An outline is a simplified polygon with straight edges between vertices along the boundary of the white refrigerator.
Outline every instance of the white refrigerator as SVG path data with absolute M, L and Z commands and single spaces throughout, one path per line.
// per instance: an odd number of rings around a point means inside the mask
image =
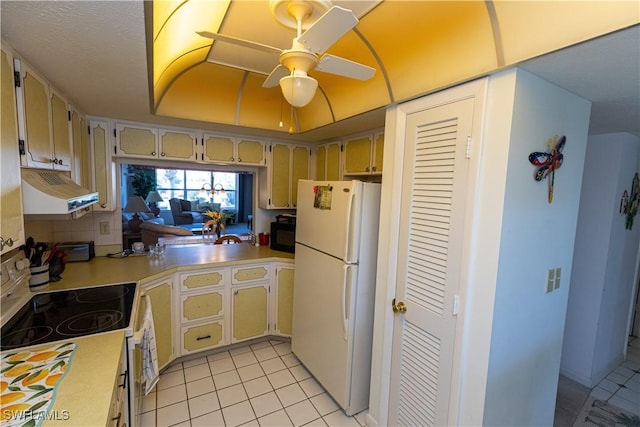
M 298 188 L 293 308 L 292 350 L 302 363 L 349 416 L 368 408 L 372 342 L 380 199 L 380 184 L 357 181 L 318 181 L 300 180 Z

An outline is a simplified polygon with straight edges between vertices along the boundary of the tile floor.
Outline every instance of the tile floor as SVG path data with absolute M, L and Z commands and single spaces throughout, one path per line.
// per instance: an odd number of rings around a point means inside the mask
M 626 360 L 617 368 L 604 379 L 592 390 L 590 395 L 596 399 L 605 400 L 611 404 L 636 415 L 640 415 L 640 338 L 631 338 L 628 346 Z
M 154 391 L 143 398 L 141 426 L 213 427 L 218 426 L 349 426 L 358 427 L 365 426 L 364 418 L 366 411 L 352 417 L 348 417 L 301 364 L 291 351 L 289 342 L 267 340 L 186 361 L 176 361 L 163 372 Z

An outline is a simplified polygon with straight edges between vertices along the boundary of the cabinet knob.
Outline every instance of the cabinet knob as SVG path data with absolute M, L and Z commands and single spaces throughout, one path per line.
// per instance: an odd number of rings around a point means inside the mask
M 369 172 L 370 170 L 371 169 L 367 166 L 365 169 L 366 172 Z
M 14 243 L 13 239 L 11 238 L 6 239 L 8 240 L 4 240 L 1 236 L 0 239 L 0 250 L 2 250 L 5 246 L 10 247 L 12 247 Z
M 241 158 L 238 158 L 238 162 L 242 162 Z
M 100 206 L 102 208 L 106 208 L 107 207 L 106 203 L 101 203 Z
M 230 161 L 234 161 L 235 160 L 233 156 L 232 158 L 231 156 Z
M 150 153 L 152 154 L 150 155 L 155 156 L 156 154 L 156 152 L 154 151 Z
M 164 157 L 167 155 L 163 152 L 161 152 L 161 156 Z
M 373 166 L 372 169 L 373 173 L 374 172 L 377 170 L 375 166 Z

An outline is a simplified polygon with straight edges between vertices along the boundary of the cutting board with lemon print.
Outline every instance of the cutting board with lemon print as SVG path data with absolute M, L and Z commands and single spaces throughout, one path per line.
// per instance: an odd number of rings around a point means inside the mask
M 0 385 L 1 426 L 35 427 L 42 424 L 55 398 L 56 389 L 69 366 L 77 345 L 71 341 L 63 344 L 52 345 L 24 351 L 14 351 L 1 354 Z

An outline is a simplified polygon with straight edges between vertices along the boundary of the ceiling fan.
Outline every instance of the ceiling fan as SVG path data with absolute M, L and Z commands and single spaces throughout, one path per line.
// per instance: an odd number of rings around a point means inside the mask
M 330 0 L 270 0 L 270 11 L 278 22 L 290 28 L 296 29 L 297 36 L 293 38 L 291 49 L 282 49 L 217 33 L 202 31 L 197 32 L 200 36 L 266 52 L 279 54 L 279 63 L 267 77 L 262 86 L 267 88 L 279 85 L 286 100 L 294 107 L 303 107 L 313 100 L 319 82 L 307 74 L 311 69 L 360 80 L 367 80 L 374 76 L 376 69 L 341 57 L 323 53 L 359 22 L 351 10 L 336 6 L 332 6 Z M 312 20 L 319 15 L 316 21 Z

